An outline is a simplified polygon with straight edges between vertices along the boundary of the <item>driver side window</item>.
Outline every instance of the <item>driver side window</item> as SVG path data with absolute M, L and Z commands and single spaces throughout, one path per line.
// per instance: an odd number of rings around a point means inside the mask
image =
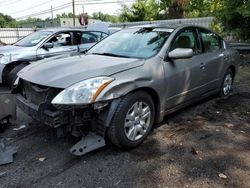
M 72 38 L 70 33 L 68 32 L 61 32 L 63 33 L 59 33 L 53 36 L 47 43 L 51 43 L 53 44 L 53 48 L 54 47 L 68 46 L 72 45 Z
M 185 30 L 176 37 L 171 47 L 170 51 L 171 51 L 177 48 L 187 48 L 192 49 L 195 54 L 200 53 L 201 51 L 199 47 L 198 46 L 197 40 L 195 36 L 196 36 L 195 32 L 191 30 Z

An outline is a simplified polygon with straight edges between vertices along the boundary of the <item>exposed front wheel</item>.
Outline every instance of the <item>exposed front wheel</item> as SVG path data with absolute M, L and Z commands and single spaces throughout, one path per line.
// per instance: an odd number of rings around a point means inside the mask
M 147 93 L 142 91 L 138 91 L 127 95 L 122 100 L 118 106 L 113 118 L 112 122 L 108 130 L 108 136 L 112 143 L 122 148 L 127 149 L 133 148 L 137 146 L 143 142 L 143 141 L 148 135 L 152 127 L 154 120 L 155 113 L 154 104 L 152 98 Z

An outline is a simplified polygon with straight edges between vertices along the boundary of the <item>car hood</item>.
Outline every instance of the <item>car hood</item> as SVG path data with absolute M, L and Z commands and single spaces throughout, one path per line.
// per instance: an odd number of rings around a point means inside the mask
M 106 56 L 98 55 L 93 55 L 80 55 L 64 58 L 57 59 L 50 61 L 43 61 L 32 64 L 26 67 L 19 72 L 18 76 L 23 79 L 30 82 L 41 85 L 46 86 L 58 88 L 66 88 L 70 86 L 75 83 L 94 77 L 101 76 L 109 76 L 116 73 L 140 66 L 144 64 L 145 60 L 140 59 L 128 58 L 123 58 Z
M 6 55 L 11 54 L 15 54 L 20 53 L 24 51 L 27 51 L 28 47 L 24 47 L 11 45 L 7 45 L 5 46 L 1 46 L 0 49 L 0 54 Z

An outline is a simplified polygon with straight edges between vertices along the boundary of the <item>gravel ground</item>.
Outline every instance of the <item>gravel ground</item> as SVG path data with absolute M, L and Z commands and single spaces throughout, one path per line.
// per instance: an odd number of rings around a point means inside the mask
M 17 131 L 12 130 L 15 127 L 19 127 L 23 120 L 21 119 L 18 124 L 12 125 L 0 135 L 6 137 L 9 143 L 19 147 L 18 152 L 15 156 L 14 163 L 8 165 L 0 166 L 0 187 L 122 187 L 195 187 L 199 188 L 204 187 L 229 187 L 238 188 L 250 187 L 250 67 L 246 66 L 241 68 L 237 77 L 233 94 L 228 99 L 211 98 L 184 109 L 166 117 L 163 123 L 156 125 L 152 133 L 144 143 L 139 147 L 130 151 L 123 151 L 109 144 L 104 148 L 81 157 L 74 157 L 67 151 L 74 143 L 73 139 L 66 138 L 60 139 L 55 137 L 55 132 L 50 128 L 41 125 L 33 124 L 28 126 L 24 129 Z M 39 158 L 45 158 L 45 161 L 39 161 Z

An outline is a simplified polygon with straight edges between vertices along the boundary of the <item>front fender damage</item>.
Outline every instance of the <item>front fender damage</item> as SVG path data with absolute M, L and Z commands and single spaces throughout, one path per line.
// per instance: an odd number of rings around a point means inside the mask
M 92 151 L 100 148 L 106 146 L 105 139 L 104 139 L 107 127 L 109 126 L 111 122 L 115 112 L 121 100 L 120 98 L 116 98 L 118 99 L 114 99 L 109 105 L 108 108 L 103 109 L 98 115 L 96 119 L 97 119 L 95 126 L 93 126 L 94 130 L 93 131 L 89 131 L 86 136 L 83 136 L 81 140 L 74 145 L 70 150 L 70 152 L 74 155 L 81 156 Z

